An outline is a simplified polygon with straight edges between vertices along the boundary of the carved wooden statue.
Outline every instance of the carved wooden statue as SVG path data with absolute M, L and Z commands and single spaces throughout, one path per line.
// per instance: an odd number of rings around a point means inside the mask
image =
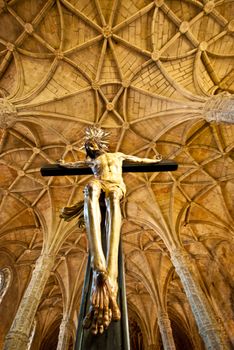
M 59 163 L 63 167 L 74 168 L 88 166 L 93 170 L 94 178 L 84 187 L 84 219 L 88 238 L 91 257 L 91 265 L 93 269 L 92 291 L 91 292 L 90 309 L 83 322 L 84 328 L 90 328 L 94 334 L 101 333 L 106 329 L 112 320 L 119 320 L 121 316 L 117 301 L 118 285 L 117 281 L 118 273 L 118 253 L 121 225 L 121 219 L 120 200 L 125 195 L 126 187 L 123 181 L 122 172 L 122 164 L 124 160 L 142 164 L 160 162 L 163 158 L 158 155 L 155 159 L 141 158 L 124 154 L 120 152 L 109 153 L 107 140 L 108 133 L 101 129 L 92 127 L 86 129 L 86 134 L 84 147 L 87 155 L 87 160 L 69 163 Z M 107 245 L 107 254 L 105 259 L 102 247 L 101 238 L 101 217 L 99 203 L 99 198 L 102 190 L 105 194 L 105 201 L 107 213 L 106 217 Z M 76 216 L 81 209 L 80 203 L 72 207 L 64 208 L 61 216 L 67 220 Z

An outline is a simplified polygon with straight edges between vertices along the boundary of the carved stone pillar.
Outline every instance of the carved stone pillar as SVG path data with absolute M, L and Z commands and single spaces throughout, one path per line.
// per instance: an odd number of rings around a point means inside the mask
M 8 334 L 5 339 L 4 350 L 26 350 L 27 348 L 31 329 L 38 306 L 40 302 L 43 291 L 49 276 L 52 268 L 54 264 L 55 256 L 51 255 L 41 255 L 36 262 L 35 268 L 32 274 L 32 277 L 28 286 L 21 301 L 16 315 L 12 325 Z
M 0 128 L 6 129 L 12 126 L 13 126 L 17 119 L 17 111 L 15 106 L 9 101 L 5 98 L 0 98 Z
M 58 339 L 57 350 L 65 350 L 69 349 L 69 344 L 72 332 L 71 334 L 71 330 L 70 328 L 71 324 L 71 321 L 66 317 L 62 319 L 60 326 L 59 336 Z
M 182 248 L 178 248 L 170 252 L 171 254 L 171 259 L 180 278 L 186 294 L 194 316 L 201 336 L 202 337 L 206 347 L 206 349 L 213 350 L 224 350 L 229 348 L 223 338 L 215 316 L 200 286 L 198 279 L 196 275 L 196 269 L 188 253 Z
M 234 124 L 234 96 L 230 94 L 227 92 L 223 92 L 221 93 L 210 97 L 205 104 L 203 114 L 204 112 L 205 118 L 208 122 L 214 121 L 218 123 L 225 123 Z
M 159 311 L 158 316 L 158 324 L 162 340 L 164 350 L 176 350 L 172 332 L 171 323 L 167 312 L 163 311 Z

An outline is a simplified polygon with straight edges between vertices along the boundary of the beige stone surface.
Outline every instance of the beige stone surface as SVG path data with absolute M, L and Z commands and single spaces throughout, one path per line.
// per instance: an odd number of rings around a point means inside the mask
M 27 287 L 35 274 L 36 261 L 40 255 L 55 255 L 55 261 L 34 287 L 39 289 L 38 298 L 24 310 L 26 318 L 35 314 L 36 327 L 31 349 L 61 349 L 73 349 L 88 247 L 85 232 L 75 226 L 75 222 L 63 223 L 59 217 L 60 208 L 83 198 L 82 190 L 89 177 L 61 177 L 41 178 L 40 166 L 61 159 L 68 161 L 82 160 L 86 155 L 80 149 L 84 127 L 97 124 L 112 133 L 110 150 L 151 158 L 158 152 L 166 159 L 175 159 L 179 164 L 179 170 L 172 173 L 124 174 L 128 192 L 122 206 L 123 215 L 122 236 L 125 257 L 128 306 L 133 349 L 163 349 L 161 337 L 172 332 L 176 349 L 204 349 L 204 341 L 211 330 L 202 339 L 199 334 L 199 324 L 190 307 L 191 297 L 186 287 L 186 273 L 178 268 L 176 272 L 170 257 L 183 246 L 194 265 L 194 279 L 206 298 L 207 310 L 211 310 L 215 334 L 219 331 L 227 349 L 234 347 L 234 267 L 233 248 L 234 169 L 233 158 L 234 132 L 233 121 L 234 65 L 234 2 L 226 0 L 217 1 L 177 0 L 2 0 L 0 4 L 0 236 L 0 269 L 9 268 L 13 276 L 0 304 L 0 349 L 3 344 L 13 322 L 21 309 Z M 19 336 L 24 344 L 29 339 L 31 331 L 30 326 Z M 33 327 L 34 316 L 25 322 Z M 168 340 L 168 349 L 175 346 Z

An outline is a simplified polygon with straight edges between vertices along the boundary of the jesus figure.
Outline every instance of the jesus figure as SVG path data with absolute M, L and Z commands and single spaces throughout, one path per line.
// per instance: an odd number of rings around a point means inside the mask
M 86 129 L 86 134 L 84 146 L 87 156 L 86 160 L 82 161 L 67 163 L 60 163 L 61 166 L 71 168 L 86 166 L 90 166 L 95 177 L 84 187 L 84 217 L 91 258 L 91 265 L 93 272 L 92 287 L 90 301 L 90 309 L 83 322 L 84 328 L 90 328 L 94 334 L 101 333 L 109 326 L 110 322 L 119 320 L 121 316 L 119 307 L 117 302 L 118 284 L 117 280 L 118 274 L 118 253 L 121 225 L 121 216 L 120 201 L 124 196 L 126 192 L 126 187 L 123 181 L 122 172 L 122 164 L 124 160 L 137 163 L 156 163 L 162 160 L 161 156 L 157 155 L 155 159 L 141 158 L 117 152 L 113 153 L 108 152 L 108 143 L 106 139 L 109 134 L 100 128 L 92 127 Z M 105 225 L 107 232 L 107 250 L 106 259 L 103 250 L 101 240 L 101 216 L 99 202 L 101 191 L 105 193 L 105 203 L 107 212 Z

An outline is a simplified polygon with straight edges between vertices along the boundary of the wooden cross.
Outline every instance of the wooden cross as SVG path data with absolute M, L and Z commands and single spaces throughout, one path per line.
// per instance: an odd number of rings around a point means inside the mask
M 123 173 L 134 172 L 159 172 L 174 171 L 178 169 L 178 165 L 175 161 L 169 160 L 163 160 L 159 162 L 147 164 L 133 163 L 125 161 L 123 163 Z M 49 164 L 41 167 L 41 176 L 55 176 L 78 175 L 86 175 L 93 174 L 92 169 L 88 166 L 76 168 L 67 168 L 63 167 L 58 164 Z
M 77 334 L 75 350 L 113 350 L 130 350 L 130 346 L 128 326 L 127 306 L 125 285 L 124 268 L 122 248 L 120 240 L 118 268 L 119 270 L 118 282 L 119 288 L 118 302 L 121 310 L 121 320 L 117 322 L 112 322 L 107 329 L 102 335 L 94 335 L 89 331 L 83 329 L 82 322 L 89 309 L 89 304 L 92 276 L 92 270 L 90 264 L 90 258 L 88 259 L 80 309 Z M 163 160 L 160 162 L 147 164 L 133 163 L 124 161 L 122 167 L 123 173 L 134 172 L 160 172 L 173 171 L 177 170 L 178 166 L 177 162 L 170 160 Z M 53 176 L 86 175 L 93 174 L 92 169 L 88 166 L 76 168 L 67 168 L 63 167 L 58 164 L 51 164 L 41 167 L 41 176 Z M 105 226 L 104 222 L 105 214 L 105 210 L 103 204 L 103 199 L 101 199 L 100 205 L 103 219 L 101 226 L 103 250 L 105 250 Z

